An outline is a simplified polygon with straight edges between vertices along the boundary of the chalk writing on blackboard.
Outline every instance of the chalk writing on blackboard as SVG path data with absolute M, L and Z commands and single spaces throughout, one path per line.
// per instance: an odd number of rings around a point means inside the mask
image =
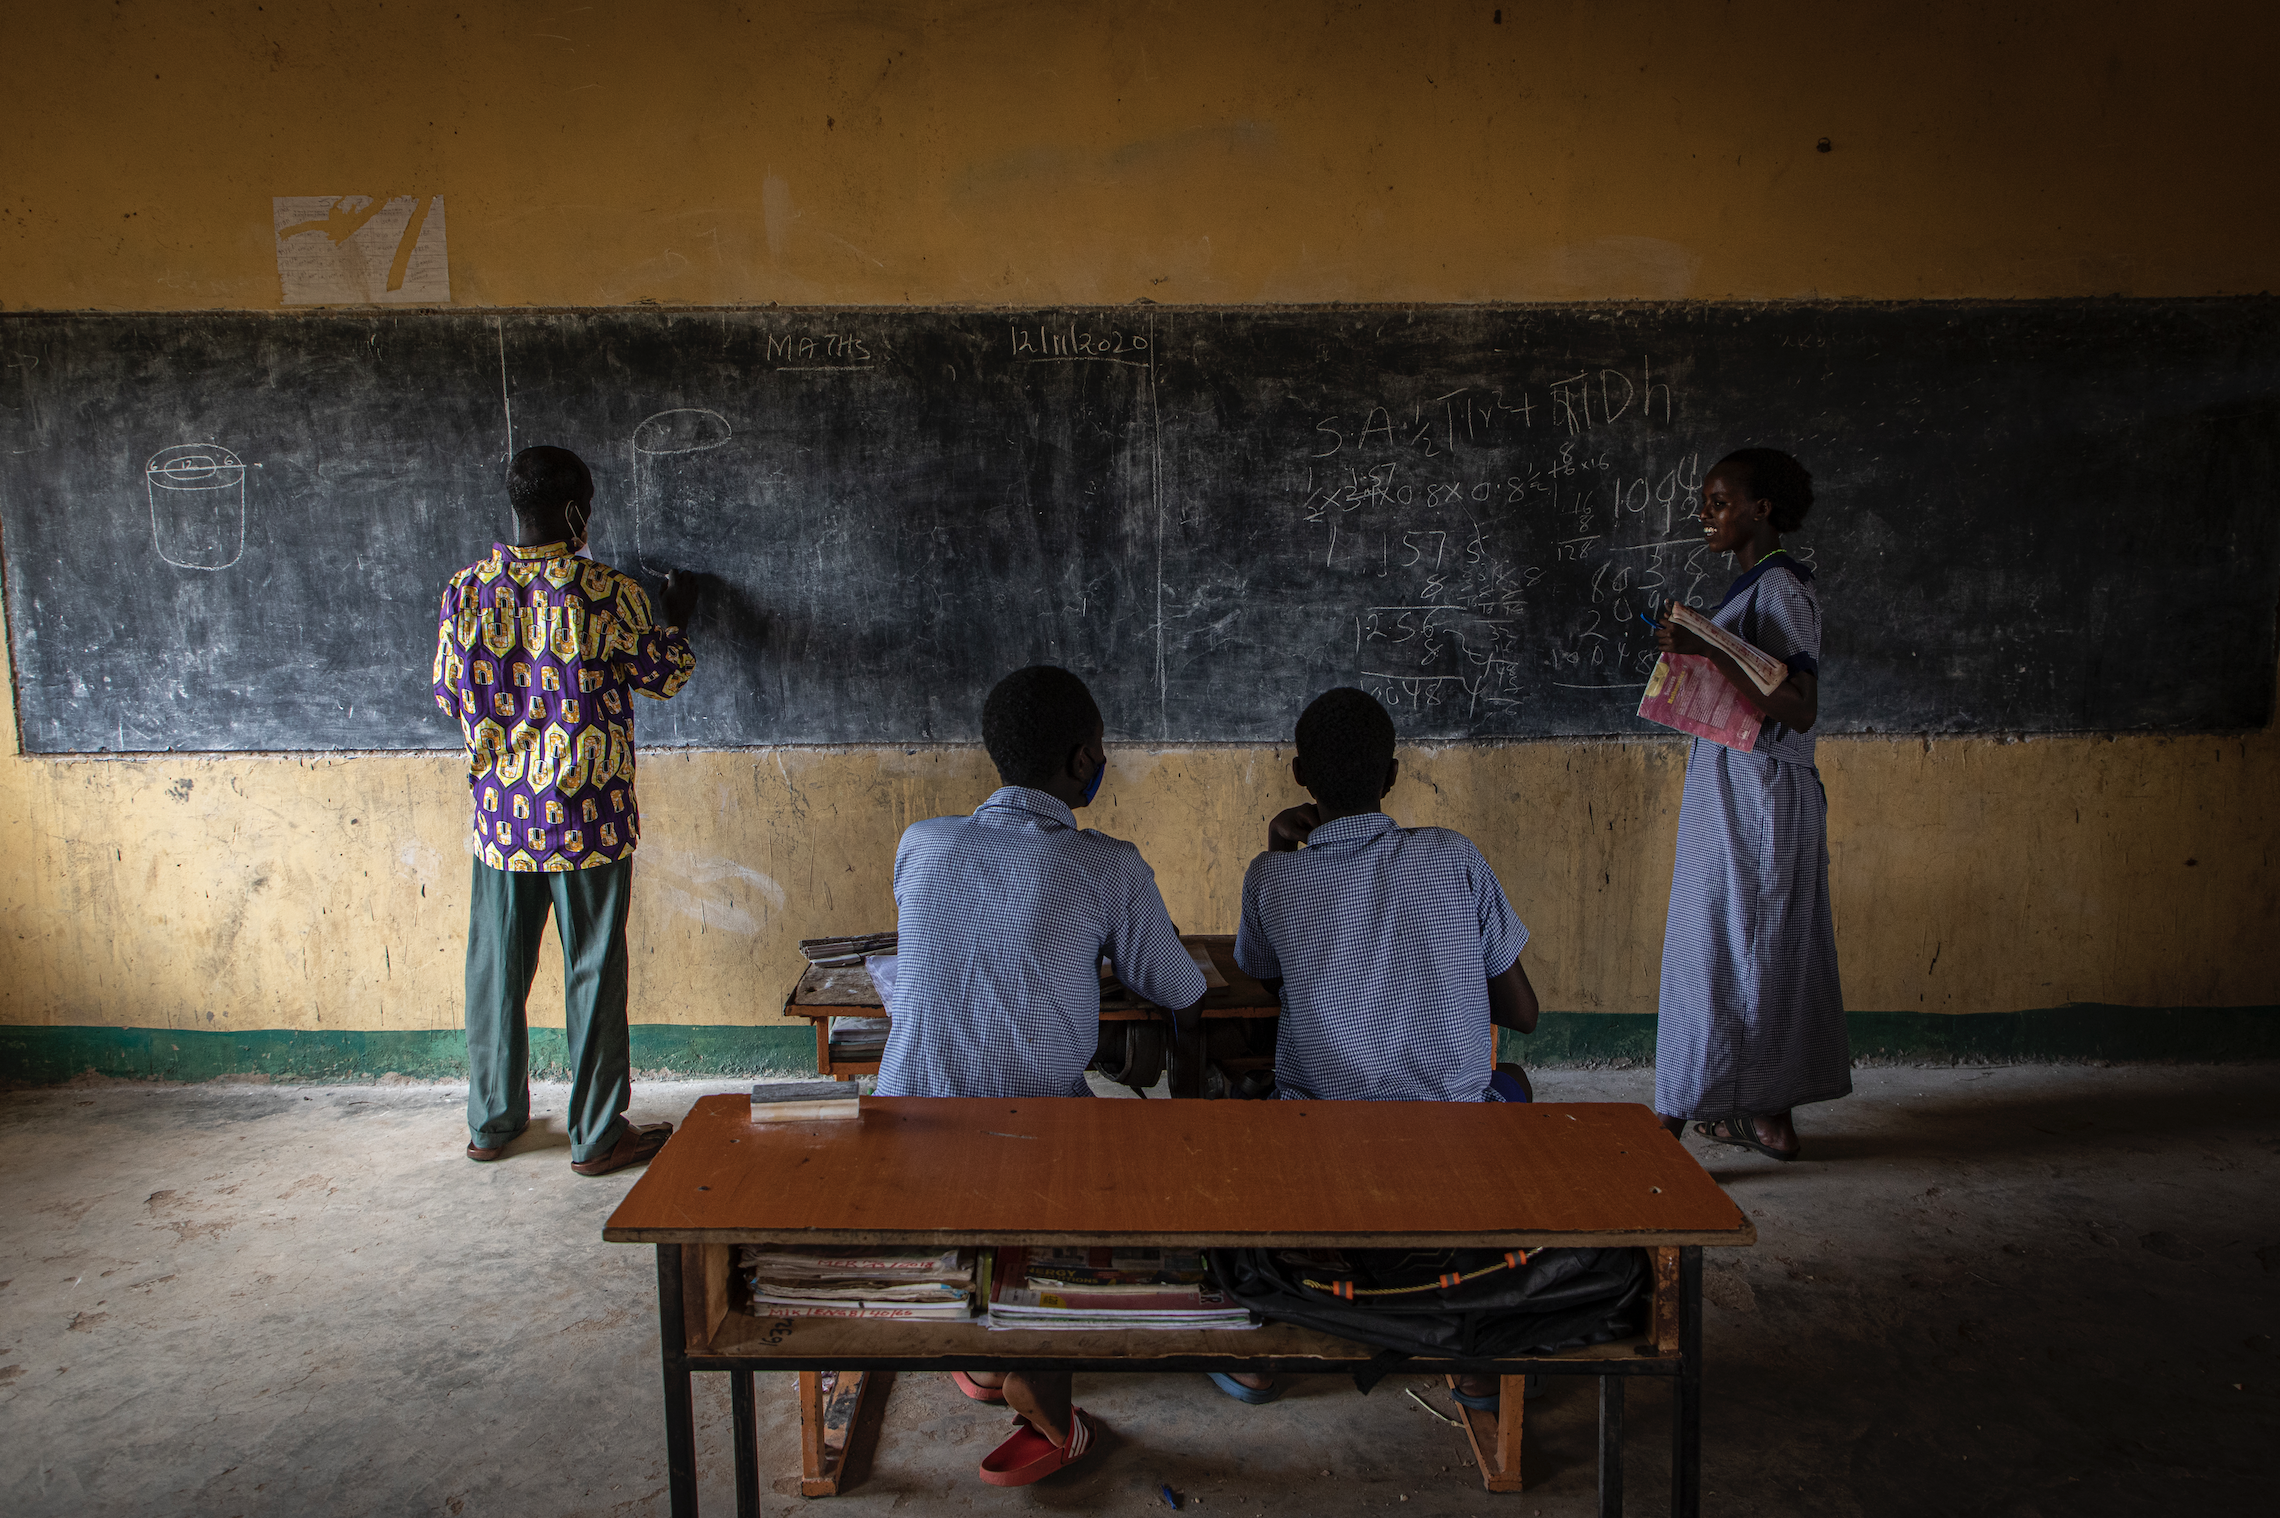
M 728 421 L 717 412 L 699 408 L 679 408 L 650 415 L 632 431 L 637 559 L 654 574 L 682 567 L 664 557 L 672 548 L 688 544 L 701 525 L 687 520 L 691 508 L 712 498 L 692 457 L 718 449 L 730 441 L 732 434 Z
M 1296 524 L 1319 575 L 1358 582 L 1347 629 L 1356 680 L 1396 710 L 1474 721 L 1491 711 L 1539 702 L 1546 687 L 1617 691 L 1642 686 L 1654 657 L 1651 631 L 1634 613 L 1663 595 L 1699 606 L 1712 565 L 1699 537 L 1684 536 L 1703 466 L 1701 452 L 1671 428 L 1683 404 L 1644 357 L 1633 364 L 1516 375 L 1509 384 L 1445 386 L 1423 376 L 1412 395 L 1377 396 L 1313 419 L 1292 450 Z
M 213 571 L 231 568 L 243 554 L 246 517 L 245 488 L 246 467 L 232 450 L 210 442 L 166 447 L 150 458 L 144 472 L 150 506 L 154 549 L 161 559 L 177 568 Z
M 1117 329 L 1097 330 L 1072 324 L 1008 325 L 1009 355 L 1018 360 L 1063 359 L 1091 359 L 1145 366 L 1150 362 L 1151 340 L 1144 334 Z
M 1737 445 L 1789 448 L 1827 488 L 1792 552 L 1830 603 L 1823 716 L 1829 732 L 2234 732 L 2271 720 L 2280 515 L 2269 510 L 2280 439 L 2280 299 L 1661 306 L 1657 307 L 852 309 L 7 314 L 0 328 L 0 507 L 21 742 L 32 753 L 452 748 L 460 737 L 425 689 L 438 574 L 464 560 L 470 512 L 495 510 L 502 453 L 560 440 L 589 458 L 603 505 L 596 548 L 614 563 L 704 570 L 707 674 L 646 720 L 652 745 L 938 744 L 977 740 L 981 698 L 1003 670 L 1047 659 L 1082 673 L 1120 741 L 1282 743 L 1307 698 L 1334 685 L 1381 687 L 1409 742 L 1636 735 L 1656 597 L 1714 606 L 1730 574 L 1691 519 L 1704 470 Z M 2123 633 L 2155 603 L 2191 605 L 2212 657 L 2168 670 Z M 1956 551 L 1928 559 L 1895 546 L 1931 491 Z M 285 645 L 317 681 L 254 704 Z M 332 199 L 290 241 L 330 246 Z

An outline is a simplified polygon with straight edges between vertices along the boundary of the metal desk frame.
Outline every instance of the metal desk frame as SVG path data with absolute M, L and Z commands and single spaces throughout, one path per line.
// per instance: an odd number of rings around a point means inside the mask
M 671 1512 L 674 1518 L 696 1518 L 698 1511 L 692 1376 L 701 1373 L 727 1373 L 731 1384 L 737 1518 L 757 1518 L 761 1509 L 755 1373 L 833 1370 L 943 1371 L 953 1368 L 990 1371 L 1343 1373 L 1368 1363 L 1374 1352 L 1357 1344 L 1352 1360 L 1224 1354 L 1115 1357 L 991 1355 L 983 1331 L 977 1328 L 977 1353 L 956 1356 L 880 1354 L 858 1358 L 841 1351 L 813 1358 L 795 1354 L 718 1354 L 690 1350 L 684 1244 L 656 1245 Z M 1665 1354 L 1655 1342 L 1641 1342 L 1632 1358 L 1580 1358 L 1571 1354 L 1478 1361 L 1403 1358 L 1393 1367 L 1404 1372 L 1490 1374 L 1518 1378 L 1529 1374 L 1590 1375 L 1599 1380 L 1598 1493 L 1601 1518 L 1615 1518 L 1624 1510 L 1622 1457 L 1625 1381 L 1630 1376 L 1661 1376 L 1673 1379 L 1670 1512 L 1677 1518 L 1698 1518 L 1700 1508 L 1701 1246 L 1676 1246 L 1675 1354 Z M 1488 1475 L 1477 1424 L 1467 1428 Z M 1513 1383 L 1504 1390 L 1517 1407 L 1521 1388 Z M 875 1328 L 885 1338 L 899 1325 L 889 1323 Z M 1159 1335 L 1132 1333 L 1136 1346 Z

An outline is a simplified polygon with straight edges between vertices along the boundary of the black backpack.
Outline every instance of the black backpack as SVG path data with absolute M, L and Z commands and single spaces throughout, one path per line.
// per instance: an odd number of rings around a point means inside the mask
M 1295 1324 L 1393 1351 L 1372 1362 L 1374 1373 L 1356 1372 L 1363 1391 L 1404 1355 L 1483 1359 L 1575 1348 L 1640 1332 L 1650 1278 L 1644 1251 L 1634 1248 L 1343 1250 L 1244 1248 L 1207 1251 L 1211 1272 L 1220 1289 L 1267 1320 Z

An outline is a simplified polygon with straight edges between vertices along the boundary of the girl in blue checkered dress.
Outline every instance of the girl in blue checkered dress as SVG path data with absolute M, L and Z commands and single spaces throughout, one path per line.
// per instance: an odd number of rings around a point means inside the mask
M 1732 553 L 1739 572 L 1712 620 L 1788 665 L 1789 678 L 1769 694 L 1761 694 L 1727 655 L 1668 624 L 1657 635 L 1663 651 L 1708 657 L 1764 718 L 1757 741 L 1748 754 L 1697 738 L 1687 765 L 1663 958 L 1656 1063 L 1656 1109 L 1674 1134 L 1691 1118 L 1699 1135 L 1789 1161 L 1799 1152 L 1792 1109 L 1850 1093 L 1849 1054 L 1828 890 L 1826 804 L 1810 733 L 1817 720 L 1821 613 L 1811 570 L 1781 548 L 1781 534 L 1799 529 L 1812 503 L 1810 477 L 1794 457 L 1756 447 L 1731 454 L 1707 475 L 1698 516 L 1713 551 Z

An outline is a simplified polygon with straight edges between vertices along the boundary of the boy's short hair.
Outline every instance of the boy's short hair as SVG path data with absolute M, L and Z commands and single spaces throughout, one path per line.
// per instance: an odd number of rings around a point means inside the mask
M 1716 467 L 1740 465 L 1751 497 L 1769 501 L 1771 526 L 1778 534 L 1799 531 L 1814 502 L 1810 474 L 1791 454 L 1771 448 L 1749 447 L 1727 454 Z
M 1314 700 L 1300 717 L 1296 731 L 1297 754 L 1304 764 L 1307 787 L 1323 806 L 1342 812 L 1375 812 L 1386 793 L 1386 773 L 1395 756 L 1396 733 L 1391 717 L 1377 699 L 1361 689 L 1346 687 L 1330 690 Z
M 986 698 L 982 724 L 984 745 L 1004 784 L 1043 789 L 1060 772 L 1071 751 L 1092 741 L 1101 723 L 1100 711 L 1082 679 L 1057 665 L 1034 665 L 1013 672 L 998 682 Z
M 570 501 L 589 502 L 594 488 L 590 472 L 580 456 L 565 448 L 541 444 L 518 452 L 509 466 L 508 493 L 514 512 L 523 518 L 542 517 Z

